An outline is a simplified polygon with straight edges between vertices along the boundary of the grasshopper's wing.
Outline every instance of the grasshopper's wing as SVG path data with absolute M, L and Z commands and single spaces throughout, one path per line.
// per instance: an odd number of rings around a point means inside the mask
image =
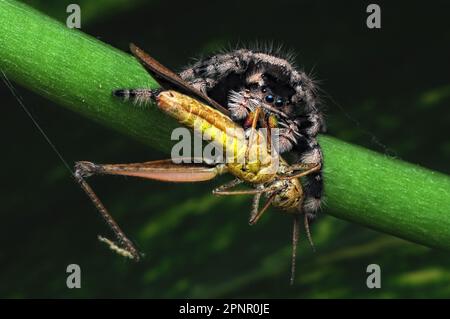
M 173 89 L 187 95 L 200 100 L 222 112 L 224 114 L 229 116 L 230 112 L 225 108 L 202 92 L 196 89 L 183 80 L 179 75 L 164 66 L 131 42 L 130 47 L 131 52 L 158 82 L 164 89 Z

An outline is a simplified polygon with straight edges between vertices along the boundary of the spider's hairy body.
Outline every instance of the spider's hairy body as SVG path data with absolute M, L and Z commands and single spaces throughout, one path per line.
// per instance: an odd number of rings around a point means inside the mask
M 319 108 L 319 99 L 316 94 L 317 88 L 313 80 L 305 73 L 298 70 L 289 58 L 284 58 L 277 54 L 257 50 L 239 49 L 230 52 L 226 52 L 201 59 L 180 73 L 180 77 L 198 90 L 204 93 L 228 109 L 231 115 L 231 119 L 246 129 L 250 127 L 256 107 L 261 106 L 269 127 L 279 128 L 279 153 L 290 152 L 296 154 L 298 162 L 306 164 L 317 163 L 323 165 L 323 160 L 320 146 L 317 141 L 317 134 L 325 130 L 324 120 Z M 323 190 L 322 174 L 320 170 L 306 177 L 305 190 L 305 199 L 301 208 L 310 219 L 314 218 L 320 207 Z

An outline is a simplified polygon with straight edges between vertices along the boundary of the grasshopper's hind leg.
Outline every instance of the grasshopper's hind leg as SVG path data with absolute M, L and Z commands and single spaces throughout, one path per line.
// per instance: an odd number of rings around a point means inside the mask
M 94 175 L 114 175 L 131 176 L 154 180 L 170 182 L 197 182 L 210 180 L 227 171 L 225 165 L 209 165 L 201 163 L 197 164 L 187 164 L 183 163 L 177 164 L 170 159 L 167 160 L 160 160 L 140 163 L 120 164 L 97 164 L 85 161 L 77 162 L 75 167 L 77 172 L 83 176 L 88 177 Z
M 227 170 L 221 165 L 213 166 L 201 164 L 174 164 L 170 159 L 150 162 L 127 164 L 96 164 L 84 161 L 76 163 L 74 176 L 81 187 L 89 197 L 117 238 L 118 244 L 108 239 L 99 236 L 99 240 L 110 246 L 111 249 L 124 256 L 137 260 L 140 258 L 140 254 L 131 241 L 127 237 L 86 181 L 85 178 L 95 175 L 104 175 L 102 174 L 133 176 L 149 179 L 174 182 L 193 182 L 210 180 Z
M 111 215 L 98 197 L 90 186 L 85 180 L 84 178 L 91 174 L 80 168 L 76 166 L 74 176 L 76 180 L 81 187 L 91 200 L 94 205 L 101 215 L 104 220 L 114 233 L 117 239 L 118 243 L 117 244 L 110 240 L 99 235 L 99 240 L 108 244 L 111 249 L 121 255 L 137 261 L 140 259 L 141 255 L 134 245 L 131 241 L 126 235 Z

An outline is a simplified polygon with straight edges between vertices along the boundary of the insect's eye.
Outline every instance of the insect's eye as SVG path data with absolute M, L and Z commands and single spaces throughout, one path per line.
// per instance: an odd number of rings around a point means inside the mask
M 277 98 L 277 100 L 275 102 L 275 106 L 279 107 L 283 106 L 284 102 L 285 101 L 281 98 Z
M 265 97 L 265 101 L 269 103 L 272 103 L 274 101 L 274 97 L 272 95 L 268 95 Z

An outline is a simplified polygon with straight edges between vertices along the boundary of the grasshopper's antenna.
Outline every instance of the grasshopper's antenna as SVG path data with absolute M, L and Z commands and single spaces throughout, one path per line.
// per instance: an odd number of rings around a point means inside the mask
M 304 225 L 307 237 L 308 240 L 312 248 L 313 252 L 316 252 L 316 249 L 310 232 L 309 221 L 307 214 L 304 214 Z
M 295 214 L 294 217 L 293 227 L 292 242 L 292 253 L 291 266 L 291 270 L 290 285 L 294 284 L 296 265 L 296 255 L 299 236 L 299 225 L 300 223 L 299 218 L 299 214 Z

